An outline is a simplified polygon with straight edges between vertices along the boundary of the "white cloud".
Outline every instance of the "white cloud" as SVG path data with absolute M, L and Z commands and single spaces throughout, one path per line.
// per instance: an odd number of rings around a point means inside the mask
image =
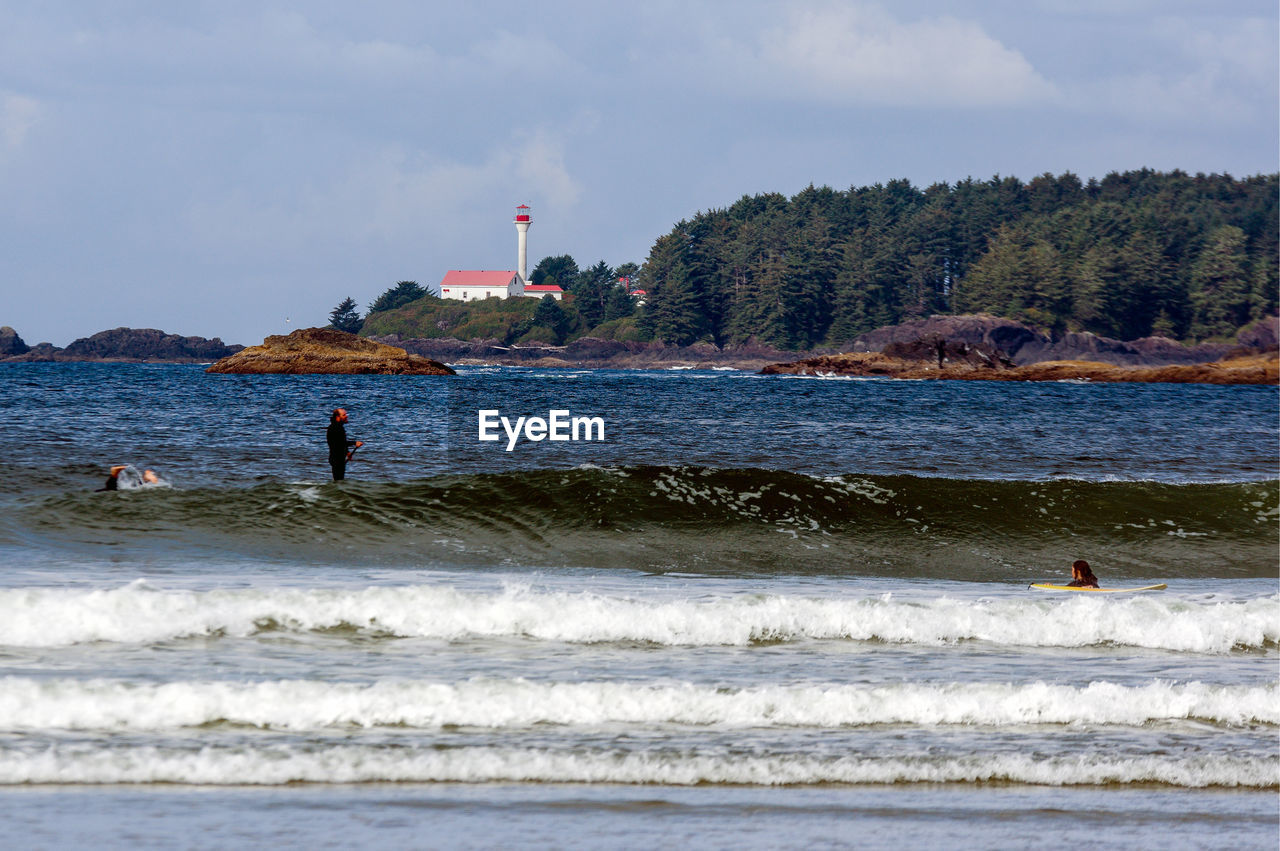
M 965 107 L 1021 104 L 1053 96 L 1054 90 L 1021 53 L 1000 43 L 975 23 L 944 16 L 902 23 L 877 7 L 867 5 L 839 6 L 824 4 L 800 6 L 780 25 L 763 31 L 755 48 L 735 52 L 750 57 L 746 75 L 769 94 L 839 102 L 913 106 Z

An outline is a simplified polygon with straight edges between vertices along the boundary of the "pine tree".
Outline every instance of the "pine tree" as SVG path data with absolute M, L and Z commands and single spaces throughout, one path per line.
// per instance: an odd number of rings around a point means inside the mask
M 1191 332 L 1198 339 L 1213 337 L 1228 337 L 1246 323 L 1249 317 L 1250 291 L 1244 246 L 1245 239 L 1243 231 L 1238 227 L 1227 225 L 1215 229 L 1210 235 L 1209 242 L 1193 266 L 1191 277 L 1191 302 L 1193 313 Z
M 356 309 L 357 305 L 353 298 L 347 297 L 330 312 L 330 327 L 340 331 L 355 334 L 359 332 L 363 324 L 363 320 Z
M 396 309 L 428 294 L 426 289 L 413 281 L 400 281 L 393 287 L 388 289 L 370 304 L 368 309 L 369 313 Z
M 542 297 L 534 313 L 533 324 L 550 330 L 553 334 L 557 345 L 562 342 L 568 329 L 568 317 L 558 301 L 550 293 Z

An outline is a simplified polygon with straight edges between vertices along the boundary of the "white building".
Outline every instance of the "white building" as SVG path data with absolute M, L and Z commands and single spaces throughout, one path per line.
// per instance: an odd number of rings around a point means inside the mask
M 557 285 L 532 285 L 527 283 L 527 233 L 532 221 L 529 207 L 521 204 L 516 210 L 514 221 L 518 235 L 517 256 L 519 269 L 515 270 L 483 271 L 467 270 L 449 270 L 440 284 L 441 297 L 446 299 L 473 300 L 494 297 L 504 298 L 517 297 L 528 297 L 541 298 L 548 294 L 557 300 L 562 300 L 563 290 Z
M 518 272 L 513 270 L 491 271 L 477 271 L 449 270 L 440 283 L 441 297 L 446 299 L 473 300 L 495 297 L 503 298 L 523 296 L 526 287 Z

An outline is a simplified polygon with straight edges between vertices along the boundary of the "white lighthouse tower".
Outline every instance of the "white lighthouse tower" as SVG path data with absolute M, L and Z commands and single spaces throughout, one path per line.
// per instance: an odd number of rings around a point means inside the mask
M 516 208 L 514 222 L 518 235 L 518 273 L 523 284 L 528 282 L 527 256 L 527 235 L 531 222 L 531 208 L 527 205 L 522 204 Z

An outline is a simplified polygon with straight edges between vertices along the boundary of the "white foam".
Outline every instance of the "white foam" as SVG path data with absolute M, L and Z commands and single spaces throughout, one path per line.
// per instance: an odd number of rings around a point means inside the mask
M 0 590 L 0 646 L 53 647 L 88 642 L 152 643 L 193 636 L 250 636 L 266 628 L 305 631 L 347 627 L 373 634 L 450 639 L 502 636 L 575 643 L 641 641 L 664 645 L 707 646 L 826 639 L 936 645 L 972 640 L 1021 647 L 1080 647 L 1103 644 L 1202 653 L 1274 648 L 1280 641 L 1280 595 L 1243 601 L 1198 602 L 1167 595 L 1120 599 L 1100 597 L 907 600 L 835 596 L 763 595 L 654 599 L 511 588 L 488 592 L 466 592 L 446 585 L 384 586 L 360 590 L 288 587 L 200 591 L 162 590 L 138 583 L 110 590 L 30 588 Z
M 0 730 L 74 730 L 153 731 L 225 723 L 292 731 L 354 726 L 522 728 L 537 725 L 594 726 L 610 724 L 704 726 L 722 728 L 812 727 L 828 728 L 882 724 L 1009 726 L 1038 725 L 1135 725 L 1184 720 L 1230 725 L 1280 724 L 1280 691 L 1276 684 L 1249 687 L 1157 682 L 1135 687 L 1097 681 L 1085 687 L 1045 684 L 926 684 L 771 686 L 732 689 L 690 684 L 653 685 L 607 682 L 566 683 L 479 679 L 460 683 L 382 682 L 367 684 L 306 681 L 137 683 L 117 680 L 40 679 L 9 677 L 0 679 Z
M 542 782 L 559 783 L 804 785 L 829 783 L 864 784 L 1005 782 L 1056 786 L 1151 783 L 1196 788 L 1213 786 L 1267 788 L 1280 786 L 1280 766 L 1272 759 L 1224 756 L 1173 757 L 1158 755 L 1124 758 L 1099 752 L 1070 757 L 1040 758 L 1017 754 L 951 756 L 822 758 L 797 754 L 755 755 L 668 751 L 630 752 L 469 747 L 448 749 L 344 745 L 320 747 L 307 743 L 294 745 L 181 748 L 146 746 L 124 749 L 97 744 L 55 745 L 32 752 L 5 750 L 0 761 L 0 784 L 77 784 L 166 783 L 197 785 L 274 785 L 290 783 L 340 784 L 382 782 Z

